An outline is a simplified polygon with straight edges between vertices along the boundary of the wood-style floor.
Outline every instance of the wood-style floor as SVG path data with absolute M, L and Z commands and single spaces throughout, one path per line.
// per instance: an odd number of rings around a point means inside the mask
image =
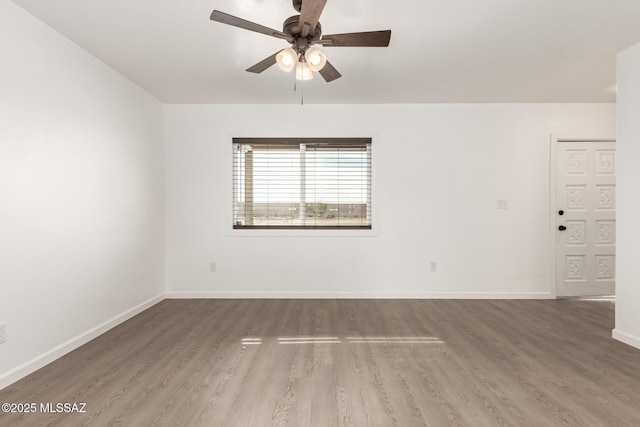
M 0 402 L 59 403 L 87 402 L 85 414 L 0 414 L 1 426 L 165 426 L 450 426 L 640 426 L 640 351 L 611 339 L 614 313 L 613 302 L 564 300 L 558 301 L 330 300 L 166 300 L 66 356 L 0 392 Z

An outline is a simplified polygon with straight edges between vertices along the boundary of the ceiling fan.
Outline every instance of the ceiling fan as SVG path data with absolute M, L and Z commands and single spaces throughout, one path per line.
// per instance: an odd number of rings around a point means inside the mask
M 276 63 L 286 72 L 296 69 L 296 80 L 310 80 L 313 76 L 313 71 L 319 72 L 326 82 L 330 82 L 342 76 L 327 59 L 323 51 L 313 45 L 321 45 L 327 47 L 388 47 L 392 30 L 349 33 L 328 35 L 323 35 L 319 19 L 327 0 L 292 0 L 294 9 L 301 14 L 290 17 L 284 21 L 282 32 L 215 10 L 211 13 L 210 19 L 219 22 L 285 40 L 292 46 L 279 51 L 259 62 L 246 70 L 253 73 L 261 73 Z

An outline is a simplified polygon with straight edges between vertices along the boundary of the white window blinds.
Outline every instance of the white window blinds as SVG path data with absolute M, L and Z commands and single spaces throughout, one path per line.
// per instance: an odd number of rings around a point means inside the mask
M 303 228 L 326 229 L 346 228 L 351 229 L 371 229 L 371 138 L 323 138 L 319 139 L 267 138 L 233 138 L 233 228 Z

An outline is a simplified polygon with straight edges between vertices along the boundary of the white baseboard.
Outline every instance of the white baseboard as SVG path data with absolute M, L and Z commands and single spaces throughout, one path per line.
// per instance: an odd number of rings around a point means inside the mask
M 634 347 L 640 349 L 640 337 L 629 334 L 618 329 L 614 329 L 612 332 L 612 337 L 617 340 Z
M 249 291 L 245 292 L 210 291 L 192 292 L 181 292 L 175 291 L 166 293 L 166 299 L 554 299 L 550 292 L 524 292 L 520 293 L 504 292 L 461 292 L 441 293 L 435 292 L 431 293 L 375 292 L 256 292 Z
M 78 348 L 88 342 L 131 318 L 165 299 L 164 293 L 142 303 L 135 307 L 122 313 L 91 329 L 26 362 L 11 370 L 0 375 L 0 390 L 21 379 L 68 353 Z

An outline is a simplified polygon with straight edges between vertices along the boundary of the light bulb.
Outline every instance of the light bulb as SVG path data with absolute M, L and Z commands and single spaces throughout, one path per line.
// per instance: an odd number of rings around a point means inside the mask
M 296 79 L 299 80 L 309 80 L 313 79 L 313 73 L 308 64 L 305 62 L 301 61 L 297 63 L 296 68 Z
M 318 48 L 313 47 L 308 49 L 305 53 L 305 58 L 308 64 L 309 68 L 313 71 L 319 71 L 323 69 L 327 61 L 326 55 Z
M 296 64 L 298 58 L 297 54 L 294 49 L 290 48 L 286 48 L 288 49 L 284 49 L 276 54 L 276 61 L 281 69 L 286 72 L 292 71 Z

